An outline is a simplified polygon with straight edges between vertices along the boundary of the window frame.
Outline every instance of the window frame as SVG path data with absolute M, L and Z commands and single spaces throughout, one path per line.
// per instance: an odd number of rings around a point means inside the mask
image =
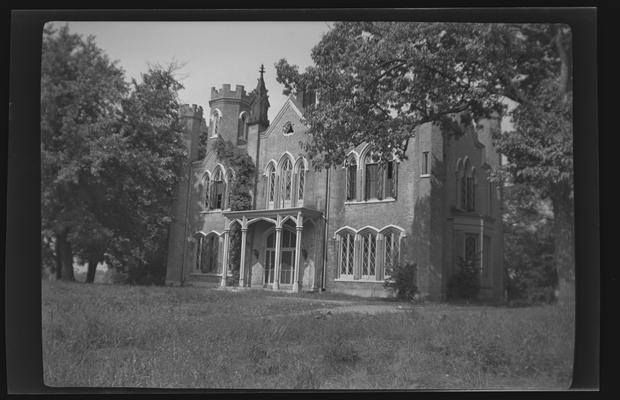
M 212 124 L 210 136 L 212 138 L 216 137 L 219 135 L 219 131 L 221 127 L 222 118 L 222 114 L 220 110 L 216 107 L 211 113 L 211 124 Z
M 212 180 L 211 185 L 211 190 L 210 197 L 211 199 L 210 210 L 224 210 L 226 206 L 227 188 L 227 183 L 226 174 L 223 169 L 219 164 L 215 169 Z M 221 200 L 219 205 L 217 196 L 220 192 L 217 188 L 221 188 Z
M 338 234 L 337 239 L 338 253 L 338 278 L 344 280 L 355 280 L 355 262 L 356 258 L 355 233 L 348 230 L 345 230 Z M 346 272 L 343 274 L 343 267 Z
M 371 149 L 364 152 L 360 162 L 363 167 L 361 168 L 362 174 L 363 192 L 361 196 L 364 202 L 370 202 L 393 201 L 398 199 L 398 161 L 394 156 L 382 163 L 372 157 L 377 157 Z M 376 175 L 376 183 L 373 187 L 373 175 Z M 388 178 L 390 167 L 391 165 L 392 177 Z M 369 166 L 375 166 L 373 170 L 369 170 Z

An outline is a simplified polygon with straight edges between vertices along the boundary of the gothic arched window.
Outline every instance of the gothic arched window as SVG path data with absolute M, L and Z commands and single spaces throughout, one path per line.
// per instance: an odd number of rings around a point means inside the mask
M 209 200 L 209 196 L 210 192 L 209 189 L 210 181 L 209 176 L 206 172 L 203 177 L 202 186 L 202 194 L 204 203 L 203 203 L 205 208 L 207 209 L 210 207 Z
M 210 195 L 211 209 L 222 209 L 225 207 L 226 183 L 224 178 L 224 174 L 221 167 L 217 166 L 213 176 L 211 184 L 211 193 Z
M 388 278 L 391 274 L 393 267 L 397 265 L 399 261 L 400 245 L 400 232 L 393 230 L 389 230 L 383 234 L 384 242 L 384 278 Z
M 275 193 L 276 185 L 276 173 L 275 166 L 272 161 L 268 166 L 266 170 L 266 176 L 267 180 L 266 184 L 267 196 L 267 208 L 270 209 L 274 208 Z
M 281 188 L 282 207 L 290 207 L 291 200 L 292 196 L 293 184 L 293 166 L 291 161 L 287 156 L 281 166 L 280 176 Z
M 221 126 L 222 114 L 220 110 L 218 109 L 214 109 L 211 114 L 211 137 L 215 137 L 219 135 L 220 134 Z
M 387 198 L 397 198 L 397 186 L 398 164 L 393 158 L 383 163 L 379 163 L 379 156 L 375 153 L 369 150 L 364 157 L 364 200 L 376 199 L 381 200 Z
M 357 169 L 357 162 L 354 154 L 351 154 L 345 162 L 346 176 L 346 201 L 352 201 L 356 200 L 356 191 Z
M 249 120 L 248 113 L 244 111 L 240 114 L 238 122 L 238 141 L 247 142 L 248 136 L 248 124 Z
M 219 242 L 219 238 L 214 232 L 205 237 L 201 236 L 198 237 L 195 269 L 202 273 L 217 273 L 217 266 Z
M 305 172 L 306 174 L 305 160 L 301 157 L 296 164 L 296 194 L 297 206 L 303 205 L 304 194 L 305 184 Z
M 354 261 L 355 259 L 354 254 L 355 250 L 354 239 L 354 233 L 347 231 L 338 234 L 339 243 L 338 260 L 338 269 L 340 278 L 348 278 L 353 279 L 354 273 Z
M 374 280 L 376 275 L 377 247 L 377 236 L 375 232 L 371 231 L 367 231 L 360 234 L 361 238 L 361 278 L 364 279 Z

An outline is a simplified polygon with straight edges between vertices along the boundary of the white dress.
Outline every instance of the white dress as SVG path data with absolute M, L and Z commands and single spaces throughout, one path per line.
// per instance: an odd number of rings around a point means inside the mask
M 264 270 L 262 266 L 258 261 L 257 263 L 252 266 L 251 275 L 251 287 L 262 287 L 264 282 Z
M 306 289 L 311 289 L 313 288 L 315 269 L 313 261 L 309 259 L 305 262 L 304 267 L 302 282 L 302 287 Z

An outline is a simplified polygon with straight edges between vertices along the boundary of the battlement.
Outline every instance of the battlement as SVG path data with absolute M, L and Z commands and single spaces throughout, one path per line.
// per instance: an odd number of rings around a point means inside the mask
M 228 99 L 239 100 L 249 102 L 251 97 L 246 92 L 243 85 L 236 85 L 235 90 L 231 90 L 231 84 L 223 84 L 221 89 L 218 90 L 214 87 L 211 88 L 211 98 L 210 102 L 221 99 Z
M 190 105 L 188 104 L 181 104 L 179 108 L 179 116 L 182 117 L 192 117 L 202 119 L 203 117 L 203 109 L 202 107 L 195 104 Z

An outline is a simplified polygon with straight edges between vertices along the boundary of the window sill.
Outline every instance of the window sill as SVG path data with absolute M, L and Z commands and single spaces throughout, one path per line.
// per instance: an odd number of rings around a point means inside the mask
M 422 174 L 421 173 L 420 178 L 430 178 L 431 176 L 431 174 Z
M 381 200 L 375 199 L 360 201 L 345 201 L 344 205 L 355 205 L 368 204 L 387 203 L 394 202 L 398 199 L 392 198 L 386 198 L 388 199 L 383 199 Z
M 333 282 L 344 282 L 363 283 L 378 283 L 382 284 L 385 282 L 381 280 L 379 280 L 361 279 L 345 278 L 338 278 L 333 280 L 335 281 Z

